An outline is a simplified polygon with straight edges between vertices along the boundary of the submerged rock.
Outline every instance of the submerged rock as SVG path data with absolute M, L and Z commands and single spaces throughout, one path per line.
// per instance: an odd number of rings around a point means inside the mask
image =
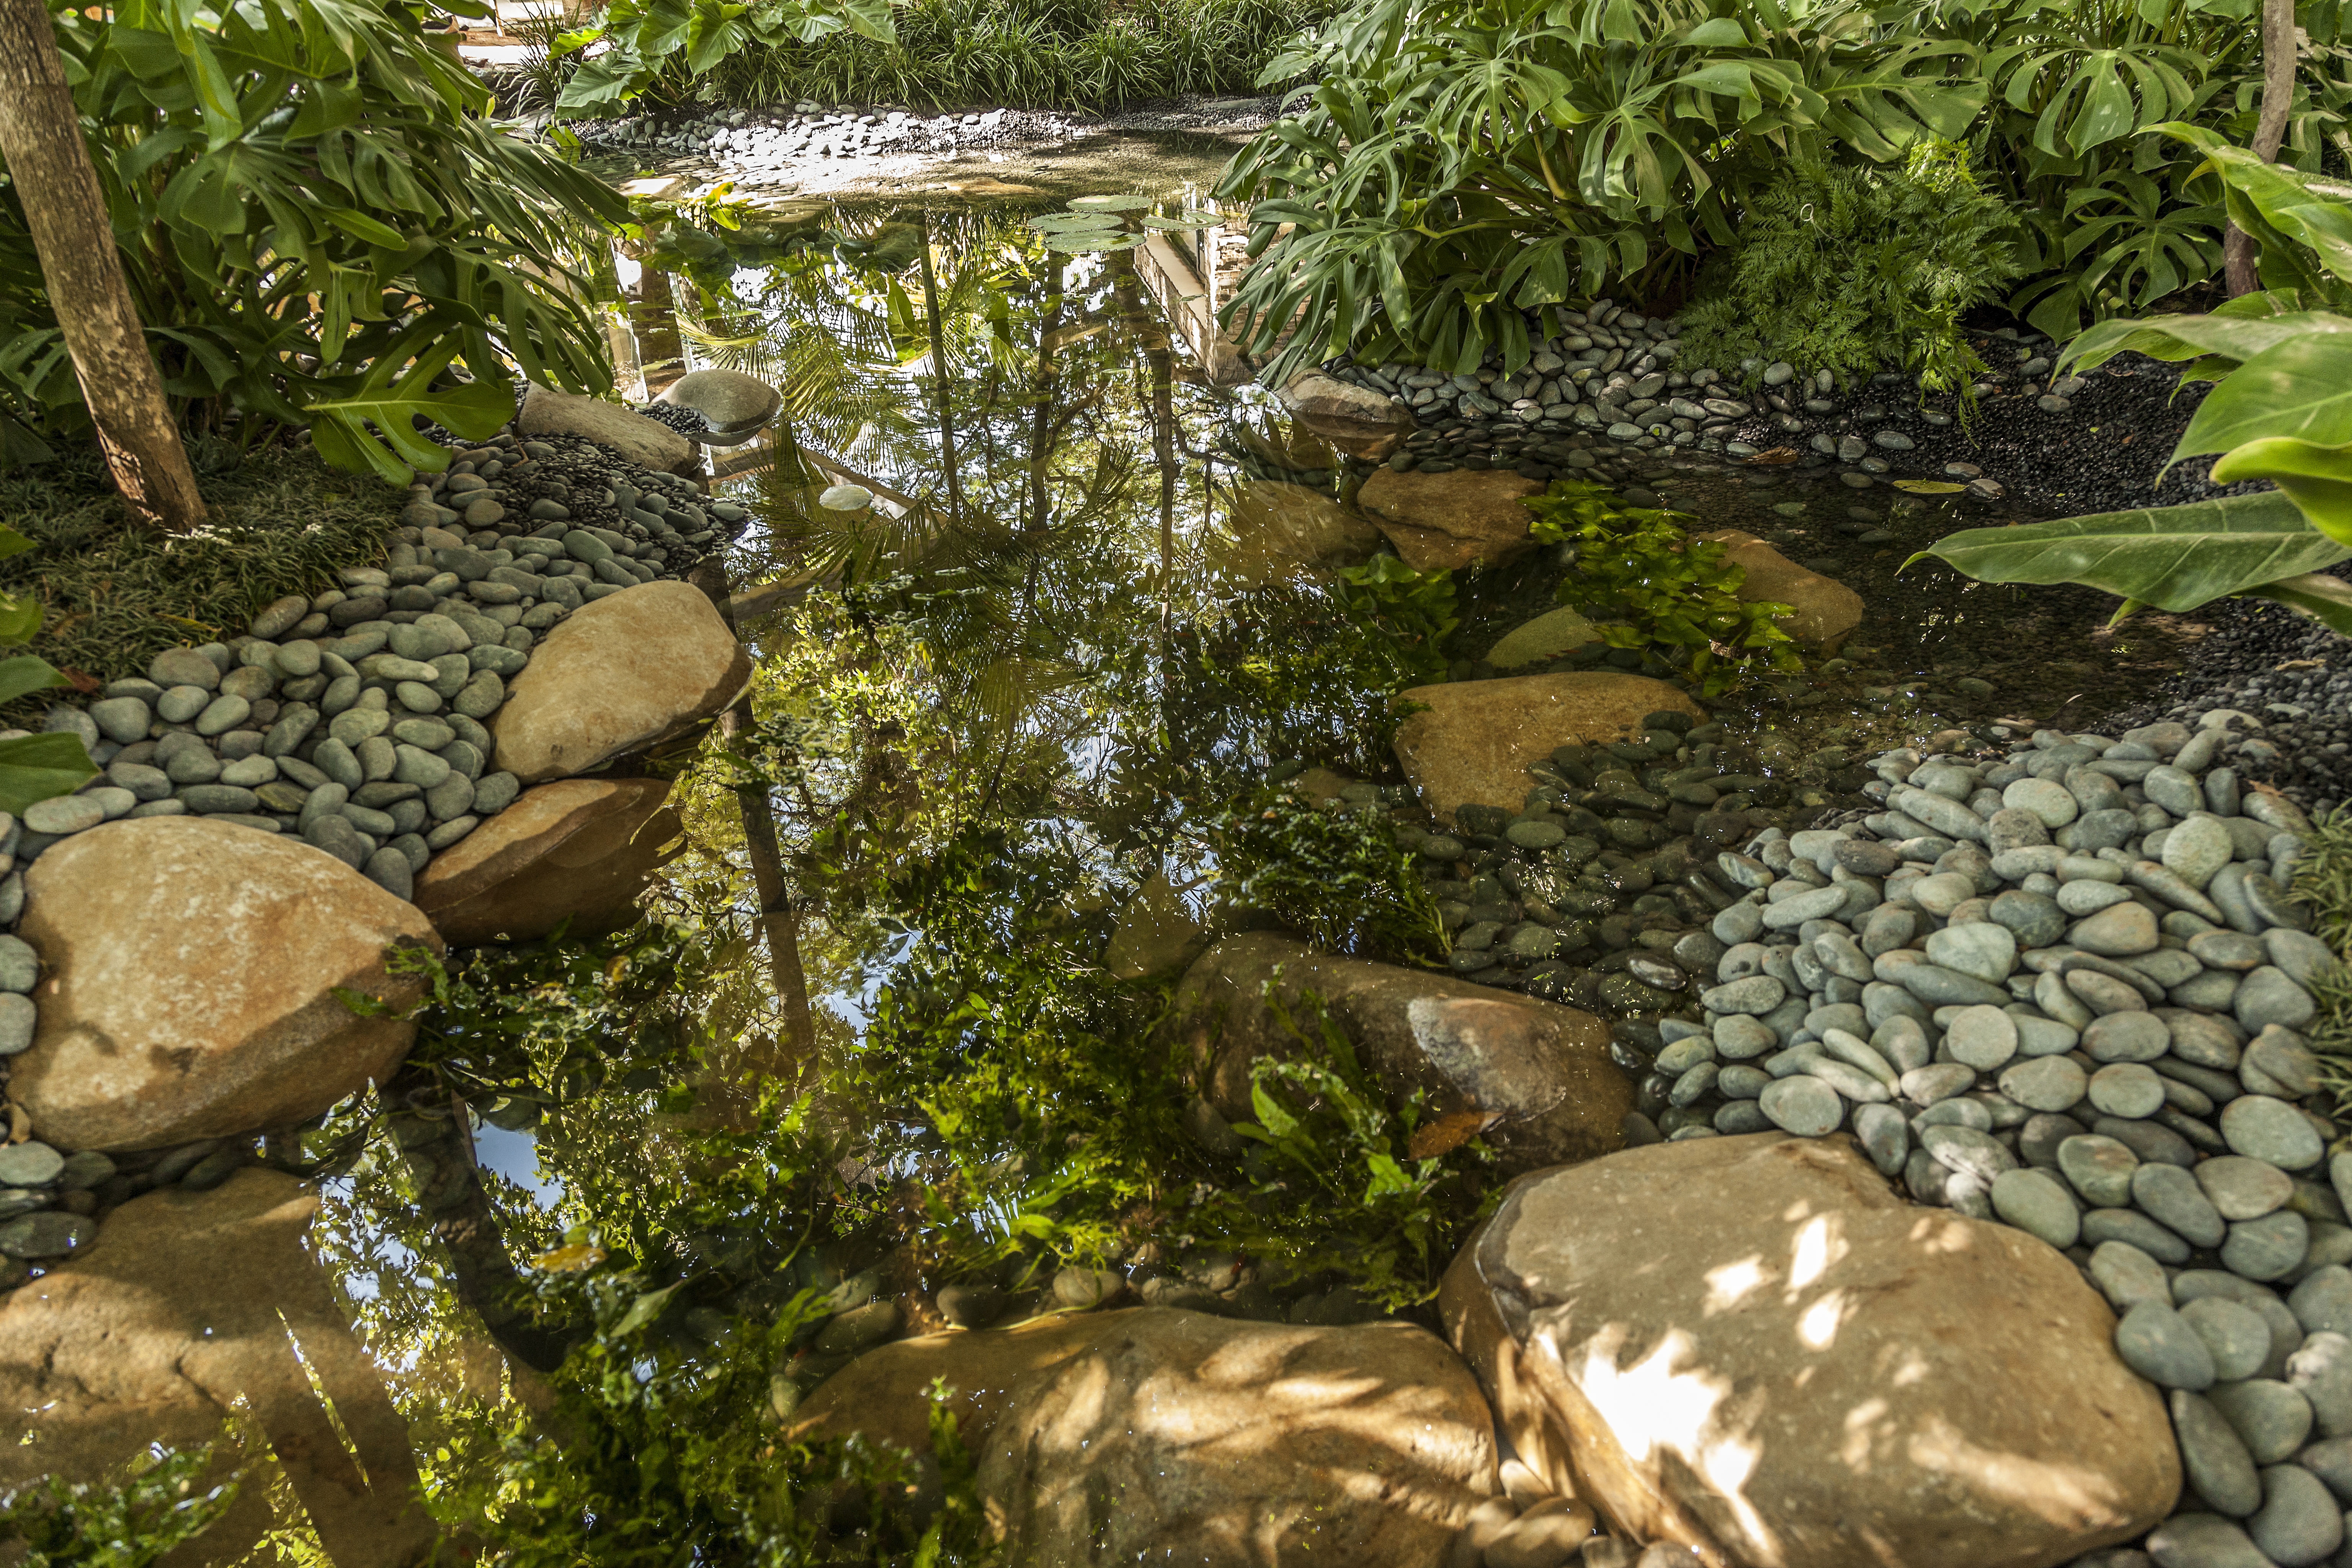
M 1104 968 L 1115 978 L 1132 979 L 1170 973 L 1192 963 L 1213 940 L 1213 927 L 1222 910 L 1209 910 L 1208 877 L 1199 875 L 1179 888 L 1163 871 L 1154 874 L 1122 909 L 1103 958 Z
M 1704 721 L 1705 712 L 1677 688 L 1650 678 L 1612 672 L 1582 672 L 1449 683 L 1408 689 L 1401 700 L 1422 707 L 1399 725 L 1394 748 L 1406 773 L 1438 819 L 1452 825 L 1456 807 L 1467 804 L 1496 806 L 1516 814 L 1536 782 L 1528 770 L 1562 745 L 1577 742 L 1606 743 L 1641 733 L 1648 715 L 1669 711 Z
M 1790 605 L 1793 614 L 1780 620 L 1780 627 L 1799 642 L 1823 652 L 1833 651 L 1863 619 L 1865 604 L 1858 593 L 1840 582 L 1798 565 L 1769 543 L 1739 530 L 1724 530 L 1696 535 L 1698 539 L 1726 543 L 1729 562 L 1742 568 L 1746 577 L 1737 595 L 1744 602 L 1769 601 Z
M 314 1189 L 278 1172 L 243 1169 L 209 1192 L 152 1192 L 110 1212 L 88 1255 L 0 1298 L 0 1404 L 21 1418 L 26 1441 L 0 1445 L 0 1492 L 47 1479 L 94 1483 L 158 1443 L 188 1447 L 217 1439 L 234 1412 L 238 1434 L 218 1451 L 206 1488 L 241 1463 L 257 1465 L 235 1506 L 197 1537 L 189 1561 L 238 1561 L 270 1526 L 270 1474 L 280 1466 L 333 1563 L 392 1566 L 427 1552 L 437 1532 L 423 1504 L 409 1431 L 304 1236 L 319 1202 Z
M 1356 1568 L 1425 1568 L 1438 1562 L 1475 1505 L 1499 1491 L 1491 1416 L 1468 1369 L 1436 1336 L 1404 1323 L 1323 1328 L 1239 1322 L 1177 1310 L 1149 1309 L 1106 1317 L 1105 1331 L 1072 1356 L 1019 1378 L 979 1450 L 981 1495 L 1014 1568 L 1058 1568 L 1087 1562 L 1178 1561 L 1211 1568 L 1325 1560 Z
M 1316 369 L 1294 376 L 1277 392 L 1278 400 L 1296 416 L 1300 425 L 1351 456 L 1376 461 L 1394 452 L 1419 426 L 1411 412 L 1374 390 L 1344 382 Z
M 630 588 L 587 605 L 550 630 L 509 687 L 506 701 L 488 726 L 496 744 L 496 765 L 528 784 L 584 773 L 603 763 L 672 738 L 729 706 L 751 679 L 751 663 L 706 595 L 688 584 L 662 581 Z
M 355 1015 L 335 993 L 347 987 L 404 1007 L 422 994 L 423 978 L 387 973 L 384 950 L 395 942 L 443 946 L 425 914 L 329 855 L 297 841 L 199 816 L 164 816 L 113 823 L 52 846 L 28 873 L 24 934 L 48 964 L 33 1047 L 11 1060 L 10 1093 L 27 1110 L 42 1140 L 62 1149 L 142 1150 L 282 1127 L 308 1120 L 371 1082 L 386 1082 L 414 1038 L 412 1023 Z
M 1440 1308 L 1520 1456 L 1639 1539 L 1686 1542 L 1707 1563 L 1828 1568 L 1968 1563 L 1973 1568 L 2041 1568 L 2142 1533 L 2168 1514 L 2180 1489 L 2180 1464 L 2162 1400 L 2111 1349 L 2115 1315 L 2064 1257 L 2016 1229 L 1913 1206 L 1848 1145 L 1762 1134 L 1655 1144 L 1521 1182 L 1448 1273 Z
M 1398 1101 L 1417 1089 L 1429 1092 L 1433 1116 L 1475 1110 L 1502 1118 L 1484 1136 L 1499 1150 L 1507 1171 L 1585 1160 L 1622 1146 L 1622 1122 L 1633 1105 L 1633 1086 L 1609 1058 L 1607 1025 L 1577 1009 L 1430 973 L 1323 953 L 1294 939 L 1256 931 L 1228 938 L 1210 949 L 1184 975 L 1160 1037 L 1180 1052 L 1209 1102 L 1227 1120 L 1255 1120 L 1251 1101 L 1252 1066 L 1263 1057 L 1292 1055 L 1299 1046 L 1267 1000 L 1268 988 L 1301 1027 L 1314 1029 L 1304 993 L 1318 995 L 1351 1041 L 1362 1064 Z
M 1383 468 L 1370 476 L 1357 494 L 1357 503 L 1391 542 L 1406 564 L 1421 571 L 1460 568 L 1480 561 L 1492 567 L 1532 549 L 1528 530 L 1534 515 L 1522 501 L 1545 490 L 1545 484 L 1509 471 L 1461 469 L 1440 475 Z
M 664 858 L 660 850 L 678 836 L 679 819 L 667 805 L 668 782 L 652 779 L 608 781 L 573 779 L 527 789 L 509 808 L 434 858 L 415 882 L 415 900 L 452 946 L 472 946 L 496 941 L 538 941 L 565 923 L 574 936 L 603 935 L 632 921 L 637 914 L 635 901 Z
M 1582 616 L 1572 608 L 1561 607 L 1524 623 L 1502 637 L 1486 655 L 1486 662 L 1498 669 L 1517 668 L 1530 664 L 1548 662 L 1573 648 L 1598 640 L 1601 633 Z

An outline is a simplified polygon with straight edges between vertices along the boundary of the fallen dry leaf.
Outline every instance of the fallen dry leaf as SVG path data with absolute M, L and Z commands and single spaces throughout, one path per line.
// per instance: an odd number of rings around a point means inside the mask
M 1408 1142 L 1408 1156 L 1416 1160 L 1435 1158 L 1459 1147 L 1499 1121 L 1502 1114 L 1472 1110 L 1449 1114 L 1415 1130 Z
M 1797 448 L 1780 447 L 1759 452 L 1745 460 L 1749 466 L 1781 466 L 1794 463 L 1800 460 L 1802 455 Z

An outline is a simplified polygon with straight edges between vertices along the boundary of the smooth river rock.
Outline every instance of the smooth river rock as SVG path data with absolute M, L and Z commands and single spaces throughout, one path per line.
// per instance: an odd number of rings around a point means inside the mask
M 1401 473 L 1384 467 L 1374 471 L 1357 493 L 1357 504 L 1391 542 L 1405 563 L 1418 571 L 1458 569 L 1480 561 L 1493 567 L 1532 548 L 1528 530 L 1534 517 L 1522 500 L 1543 493 L 1546 485 L 1507 469 L 1459 469 L 1446 474 Z
M 494 766 L 529 784 L 584 773 L 607 760 L 643 749 L 678 734 L 729 706 L 751 678 L 751 663 L 704 593 L 682 582 L 656 581 L 590 603 L 551 629 L 534 648 L 529 664 L 509 685 L 507 700 L 488 726 L 496 743 Z
M 631 922 L 638 913 L 635 901 L 663 860 L 662 848 L 678 837 L 678 816 L 666 805 L 669 784 L 656 778 L 609 781 L 572 779 L 535 786 L 429 862 L 415 884 L 415 900 L 449 943 L 457 946 L 542 939 L 568 921 L 571 935 L 600 936 Z
M 2044 1568 L 2144 1533 L 2170 1511 L 2180 1487 L 2179 1461 L 2161 1397 L 2114 1354 L 2114 1314 L 2063 1256 L 2019 1230 L 1907 1203 L 1846 1142 L 1760 1134 L 1655 1144 L 1520 1182 L 1447 1273 L 1440 1312 L 1490 1393 L 1500 1422 L 1520 1457 L 1638 1540 L 1682 1542 L 1706 1563 L 1759 1568 L 1857 1568 L 1966 1563 L 1971 1568 Z
M 424 913 L 327 854 L 296 840 L 201 817 L 170 816 L 114 822 L 52 846 L 29 871 L 24 933 L 51 967 L 36 997 L 40 1011 L 33 1047 L 11 1059 L 10 1092 L 30 1113 L 41 1139 L 61 1149 L 140 1150 L 274 1129 L 308 1120 L 368 1084 L 386 1082 L 413 1041 L 413 1024 L 354 1015 L 334 993 L 346 987 L 405 1006 L 422 994 L 422 977 L 388 973 L 383 952 L 394 942 L 444 946 Z
M 1726 543 L 1727 562 L 1742 568 L 1746 576 L 1737 594 L 1743 602 L 1767 601 L 1790 605 L 1792 614 L 1780 618 L 1780 626 L 1797 641 L 1822 652 L 1832 652 L 1861 622 L 1866 606 L 1860 594 L 1836 580 L 1802 567 L 1760 539 L 1738 530 L 1721 530 L 1696 535 L 1698 539 Z

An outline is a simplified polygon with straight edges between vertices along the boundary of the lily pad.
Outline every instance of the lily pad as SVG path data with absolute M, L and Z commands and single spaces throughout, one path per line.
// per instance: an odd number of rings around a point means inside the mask
M 1149 198 L 1131 195 L 1108 195 L 1085 196 L 1073 199 L 1068 205 L 1073 211 L 1122 213 L 1148 210 L 1152 204 Z
M 1899 479 L 1892 481 L 1894 488 L 1911 494 L 1947 494 L 1962 492 L 1967 489 L 1964 484 L 1948 481 L 1917 479 Z
M 840 511 L 854 511 L 868 506 L 873 499 L 872 492 L 861 486 L 845 483 L 829 486 L 818 496 L 818 504 L 826 510 Z

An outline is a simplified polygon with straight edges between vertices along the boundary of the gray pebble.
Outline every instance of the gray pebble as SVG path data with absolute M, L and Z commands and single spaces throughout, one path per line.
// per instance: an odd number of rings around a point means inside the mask
M 2170 1392 L 2168 1401 L 2182 1460 L 2190 1485 L 2215 1509 L 2235 1517 L 2248 1517 L 2261 1506 L 2261 1489 L 2255 1464 L 2233 1426 L 2206 1396 L 2183 1389 Z
M 2148 1012 L 2120 1012 L 2095 1018 L 2081 1033 L 2081 1046 L 2093 1059 L 2103 1064 L 2120 1062 L 2150 1063 L 2168 1053 L 2171 1033 L 2164 1021 Z
M 2235 1382 L 2259 1376 L 2270 1356 L 2272 1336 L 2262 1315 L 2247 1305 L 2216 1296 L 2189 1300 L 2179 1308 L 2179 1315 L 2205 1343 L 2213 1363 L 2216 1382 Z
M 2148 1118 L 2165 1104 L 2164 1079 L 2142 1062 L 2119 1062 L 2102 1067 L 2089 1077 L 2086 1098 L 2095 1108 L 2111 1116 L 2130 1119 Z
M 2290 1211 L 2283 1211 L 2256 1219 L 2232 1223 L 2220 1256 L 2225 1268 L 2245 1279 L 2264 1282 L 2281 1279 L 2293 1271 L 2303 1262 L 2309 1247 L 2309 1226 L 2303 1215 Z
M 2352 1271 L 2340 1264 L 2315 1268 L 2294 1285 L 2287 1299 L 2287 1304 L 2306 1333 L 2331 1332 L 2352 1334 Z
M 2114 1335 L 2116 1352 L 2134 1371 L 2164 1387 L 2200 1392 L 2214 1385 L 2216 1368 L 2204 1341 L 2173 1307 L 2155 1300 L 2144 1300 L 2131 1307 L 2122 1317 Z
M 2222 1245 L 2228 1227 L 2190 1172 L 2167 1163 L 2149 1163 L 2139 1166 L 2133 1173 L 2132 1194 L 2136 1205 L 2194 1246 L 2210 1249 Z
M 2352 1503 L 2352 1436 L 2325 1438 L 2308 1445 L 2297 1455 L 2296 1462 L 2318 1477 L 2341 1503 Z
M 2294 1464 L 2278 1464 L 2261 1470 L 2264 1504 L 2247 1522 L 2247 1532 L 2259 1550 L 2283 1568 L 2306 1568 L 2333 1554 L 2344 1540 L 2344 1517 L 2326 1488 L 2316 1477 Z
M 2081 1101 L 2086 1094 L 2088 1077 L 2078 1064 L 2066 1056 L 2053 1056 L 2012 1063 L 2001 1071 L 1999 1081 L 2001 1093 L 2033 1110 L 2062 1113 Z
M 2188 1263 L 2191 1250 L 2187 1242 L 2146 1215 L 2129 1208 L 2111 1207 L 2088 1210 L 2084 1216 L 2083 1241 L 2095 1247 L 2107 1241 L 2126 1241 L 2165 1264 L 2176 1267 Z
M 2285 1205 L 2294 1192 L 2294 1183 L 2284 1172 L 2265 1161 L 2235 1154 L 2212 1157 L 2200 1163 L 2194 1172 L 2208 1198 L 2225 1220 L 2254 1219 Z
M 2279 1568 L 2257 1549 L 2240 1525 L 2217 1514 L 2194 1512 L 2178 1514 L 2165 1521 L 2147 1540 L 2147 1552 L 2155 1568 Z
M 1857 1107 L 1853 1116 L 1853 1131 L 1877 1169 L 1890 1178 L 1901 1173 L 1910 1153 L 1909 1131 L 1903 1114 L 1889 1104 L 1869 1104 Z
M 2235 994 L 2234 1016 L 2249 1030 L 2257 1032 L 2268 1025 L 2281 1025 L 2290 1028 L 2301 1028 L 2315 1016 L 2316 1007 L 2308 991 L 2274 964 L 2264 964 L 2244 976 Z
M 47 1144 L 37 1142 L 28 1142 L 19 1144 L 0 1146 L 0 1186 L 20 1188 L 42 1186 L 56 1181 L 66 1167 L 66 1156 Z
M 2088 1265 L 2093 1279 L 2116 1312 L 2125 1313 L 2144 1300 L 2170 1305 L 2170 1289 L 2162 1267 L 2149 1254 L 2127 1243 L 2111 1240 L 2095 1247 Z
M 1822 1136 L 1837 1129 L 1843 1120 L 1845 1106 L 1836 1091 L 1821 1079 L 1808 1074 L 1799 1074 L 1776 1080 L 1761 1093 L 1758 1102 L 1764 1115 L 1783 1131 L 1801 1136 Z
M 1995 1212 L 2008 1223 L 2060 1249 L 2074 1246 L 2080 1237 L 2081 1212 L 2074 1197 L 2057 1178 L 2037 1169 L 2020 1168 L 2000 1173 L 1990 1184 L 1990 1198 Z
M 42 1260 L 63 1257 L 88 1244 L 97 1232 L 95 1220 L 56 1209 L 31 1213 L 0 1225 L 0 1255 L 26 1260 Z
M 2301 1392 L 2285 1383 L 2264 1379 L 2253 1379 L 2213 1386 L 2206 1395 L 2232 1428 L 2255 1465 L 2273 1464 L 2295 1453 L 2309 1434 L 2313 1422 L 2313 1408 Z
M 2233 1152 L 2262 1160 L 2290 1172 L 2307 1170 L 2320 1163 L 2325 1145 L 2308 1120 L 2294 1105 L 2269 1096 L 2247 1095 L 2231 1102 L 2220 1114 L 2219 1130 Z
M 2056 1155 L 2059 1170 L 2090 1206 L 2119 1209 L 2130 1202 L 2133 1176 L 2139 1164 L 2138 1157 L 2125 1144 L 2115 1139 L 2095 1134 L 2066 1139 L 2058 1145 Z
M 1947 1030 L 1944 1046 L 1956 1061 L 1979 1071 L 1994 1071 L 2004 1066 L 2017 1053 L 2018 1035 L 2014 1021 L 2001 1009 L 1990 1005 L 1972 1005 L 1962 1008 L 1952 1019 Z

